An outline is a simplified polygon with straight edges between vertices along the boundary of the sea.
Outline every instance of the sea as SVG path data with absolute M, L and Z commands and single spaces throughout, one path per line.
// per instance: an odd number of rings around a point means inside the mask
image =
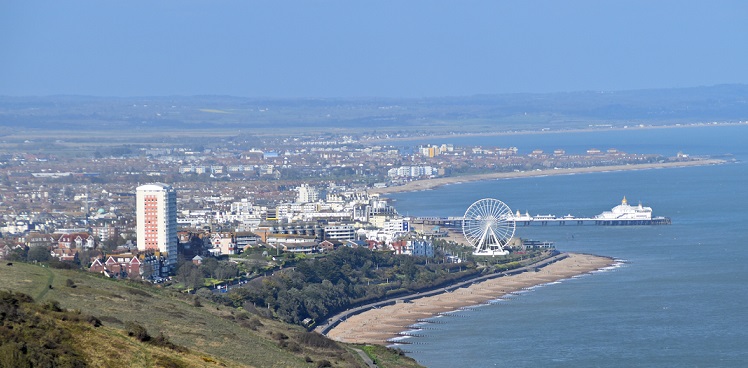
M 729 162 L 722 165 L 495 180 L 448 185 L 431 190 L 389 195 L 400 214 L 412 216 L 461 216 L 472 203 L 485 197 L 503 200 L 513 211 L 583 217 L 593 216 L 620 204 L 624 195 L 632 206 L 640 203 L 653 208 L 653 215 L 671 217 L 672 225 L 608 227 L 571 225 L 518 227 L 515 235 L 528 239 L 552 241 L 559 251 L 588 253 L 612 257 L 619 262 L 609 269 L 525 290 L 482 305 L 435 318 L 438 323 L 423 323 L 417 337 L 406 338 L 398 347 L 427 367 L 748 367 L 748 163 L 748 125 L 499 136 L 460 137 L 403 142 L 397 144 L 443 144 L 517 147 L 522 154 L 537 149 L 564 149 L 569 153 L 612 148 L 631 153 L 656 153 L 674 157 L 679 152 L 693 156 L 721 157 Z

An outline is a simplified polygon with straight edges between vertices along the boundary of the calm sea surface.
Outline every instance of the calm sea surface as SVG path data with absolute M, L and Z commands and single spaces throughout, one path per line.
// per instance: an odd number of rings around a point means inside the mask
M 535 148 L 550 150 L 558 148 L 577 153 L 593 147 L 603 149 L 614 147 L 627 152 L 674 154 L 679 151 L 695 155 L 732 155 L 738 162 L 716 166 L 515 179 L 449 185 L 435 190 L 392 195 L 399 213 L 415 216 L 461 216 L 471 203 L 485 197 L 501 199 L 514 210 L 536 214 L 592 216 L 619 204 L 624 194 L 632 205 L 640 202 L 653 208 L 654 214 L 673 218 L 671 226 L 629 227 L 561 226 L 517 228 L 518 237 L 554 241 L 558 250 L 606 255 L 625 261 L 620 267 L 532 289 L 471 311 L 456 312 L 457 317 L 439 317 L 446 324 L 430 324 L 421 337 L 407 340 L 416 344 L 401 347 L 427 367 L 473 366 L 478 367 L 630 367 L 635 366 L 678 367 L 748 367 L 748 185 L 748 126 L 738 126 L 498 137 L 462 138 L 435 140 L 428 143 L 480 144 L 486 146 L 516 146 L 526 153 Z

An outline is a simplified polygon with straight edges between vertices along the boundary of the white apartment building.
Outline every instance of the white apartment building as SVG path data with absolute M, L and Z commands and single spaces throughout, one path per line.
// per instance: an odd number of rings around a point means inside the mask
M 388 176 L 392 178 L 401 177 L 419 177 L 437 175 L 439 171 L 431 166 L 401 166 L 401 167 L 389 169 L 388 172 Z
M 409 232 L 410 230 L 408 219 L 402 218 L 392 218 L 384 222 L 382 228 L 385 232 L 394 236 L 400 234 Z
M 356 233 L 355 228 L 351 225 L 332 225 L 324 227 L 324 239 L 351 240 L 356 240 Z
M 371 222 L 374 216 L 380 215 L 378 216 L 392 217 L 397 216 L 397 213 L 394 207 L 389 205 L 386 201 L 372 198 L 367 205 L 359 205 L 354 208 L 353 216 L 355 220 L 366 222 Z
M 298 193 L 297 198 L 297 203 L 304 203 L 317 202 L 319 198 L 319 191 L 315 187 L 311 187 L 307 184 L 303 184 L 297 188 Z
M 136 190 L 137 240 L 138 251 L 154 250 L 166 255 L 166 264 L 170 271 L 177 264 L 177 217 L 176 192 L 174 188 L 169 185 L 161 183 L 155 183 L 139 186 Z

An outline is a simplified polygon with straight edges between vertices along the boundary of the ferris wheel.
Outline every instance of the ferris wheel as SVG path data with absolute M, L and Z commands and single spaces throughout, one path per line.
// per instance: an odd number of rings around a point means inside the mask
M 486 198 L 477 201 L 470 206 L 465 213 L 462 222 L 462 227 L 463 233 L 467 240 L 474 248 L 473 255 L 504 255 L 509 253 L 503 247 L 513 237 L 515 230 L 515 223 L 512 219 L 513 215 L 511 210 L 506 204 L 501 201 L 496 199 Z

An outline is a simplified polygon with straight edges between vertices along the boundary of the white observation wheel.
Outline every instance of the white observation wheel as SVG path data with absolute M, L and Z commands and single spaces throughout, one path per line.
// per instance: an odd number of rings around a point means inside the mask
M 515 231 L 515 223 L 512 219 L 513 215 L 511 210 L 506 204 L 501 201 L 496 199 L 486 198 L 477 201 L 470 206 L 465 213 L 462 222 L 462 227 L 463 233 L 467 240 L 474 248 L 473 255 L 504 255 L 509 253 L 503 248 L 513 236 Z

